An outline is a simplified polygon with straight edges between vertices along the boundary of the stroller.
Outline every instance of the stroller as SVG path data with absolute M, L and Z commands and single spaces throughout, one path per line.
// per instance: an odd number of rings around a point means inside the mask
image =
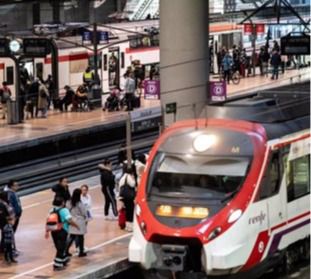
M 110 112 L 113 111 L 119 111 L 119 105 L 120 101 L 118 96 L 117 95 L 115 91 L 111 92 L 105 103 L 105 105 L 103 109 L 104 111 L 107 110 Z

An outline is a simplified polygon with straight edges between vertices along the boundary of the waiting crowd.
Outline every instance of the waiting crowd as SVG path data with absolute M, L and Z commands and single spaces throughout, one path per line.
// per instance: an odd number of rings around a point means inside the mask
M 89 192 L 89 187 L 85 184 L 75 189 L 70 193 L 68 179 L 63 176 L 52 189 L 54 196 L 53 202 L 45 223 L 45 236 L 47 240 L 51 235 L 56 251 L 53 267 L 55 271 L 64 269 L 69 262 L 72 255 L 70 251 L 71 246 L 75 244 L 78 257 L 83 257 L 87 256 L 87 250 L 84 245 L 88 224 L 93 218 L 92 209 L 92 198 Z M 112 163 L 107 157 L 99 166 L 101 188 L 104 198 L 104 220 L 118 221 L 119 228 L 131 232 L 132 227 L 134 212 L 134 202 L 136 194 L 136 190 L 144 170 L 147 158 L 145 154 L 140 155 L 134 161 L 134 153 L 132 163 L 128 165 L 126 153 L 126 146 L 122 144 L 118 157 L 118 162 L 121 169 L 121 176 L 117 179 L 113 171 Z M 0 193 L 0 221 L 1 239 L 0 250 L 4 255 L 4 259 L 8 264 L 17 263 L 17 259 L 19 252 L 16 245 L 14 236 L 17 230 L 22 211 L 21 203 L 17 193 L 19 186 L 15 180 L 11 180 L 8 184 Z
M 294 56 L 282 57 L 280 53 L 280 47 L 277 41 L 274 41 L 273 46 L 270 50 L 268 46 L 261 46 L 259 53 L 254 52 L 251 56 L 247 54 L 246 49 L 243 49 L 234 45 L 232 51 L 232 55 L 226 47 L 223 47 L 217 54 L 217 61 L 219 73 L 223 75 L 223 78 L 229 85 L 232 72 L 239 72 L 240 76 L 245 77 L 251 75 L 254 68 L 259 67 L 261 77 L 262 76 L 268 76 L 269 64 L 270 64 L 272 72 L 271 79 L 278 79 L 279 71 L 280 68 L 284 74 L 286 64 L 289 65 L 292 63 L 295 64 Z
M 35 78 L 30 77 L 26 69 L 21 69 L 19 100 L 20 101 L 19 112 L 22 120 L 33 118 L 47 118 L 48 112 L 52 104 L 54 110 L 58 110 L 62 112 L 67 111 L 71 106 L 71 111 L 78 112 L 89 111 L 93 109 L 93 105 L 91 101 L 90 96 L 98 83 L 97 79 L 90 67 L 87 67 L 82 77 L 82 84 L 75 90 L 67 84 L 64 88 L 64 94 L 61 98 L 57 95 L 55 84 L 51 75 L 45 80 L 41 78 Z M 143 82 L 145 78 L 145 71 L 138 60 L 128 67 L 124 76 L 125 81 L 123 91 L 116 82 L 112 82 L 112 89 L 104 106 L 103 110 L 113 111 L 125 109 L 129 111 L 140 106 L 140 98 L 142 94 Z M 2 110 L 2 119 L 7 119 L 8 104 L 12 99 L 12 93 L 5 80 L 0 89 L 0 99 Z M 158 78 L 159 74 L 154 65 L 152 66 L 149 73 L 149 79 Z

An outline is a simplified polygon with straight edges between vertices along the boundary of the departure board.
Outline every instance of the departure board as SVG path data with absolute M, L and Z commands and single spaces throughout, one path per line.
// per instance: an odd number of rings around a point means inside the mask
M 24 55 L 38 57 L 44 57 L 48 54 L 50 53 L 49 39 L 39 38 L 25 38 L 23 41 L 23 43 Z

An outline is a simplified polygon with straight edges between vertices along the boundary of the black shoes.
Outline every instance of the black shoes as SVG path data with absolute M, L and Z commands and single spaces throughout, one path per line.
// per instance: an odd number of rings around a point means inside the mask
M 83 253 L 79 253 L 78 257 L 86 257 L 87 255 L 87 253 L 85 252 L 81 252 Z

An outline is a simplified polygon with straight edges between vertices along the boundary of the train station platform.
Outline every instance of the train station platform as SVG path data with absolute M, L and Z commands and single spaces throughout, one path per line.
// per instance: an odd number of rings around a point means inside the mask
M 8 148 L 9 145 L 23 144 L 28 143 L 34 140 L 38 140 L 52 136 L 71 132 L 98 125 L 109 124 L 125 120 L 127 116 L 127 112 L 122 111 L 114 112 L 104 112 L 100 109 L 89 112 L 68 112 L 66 113 L 54 112 L 49 115 L 47 119 L 42 119 L 38 118 L 26 120 L 25 123 L 14 125 L 10 125 L 6 124 L 5 120 L 0 119 L 0 131 L 1 135 L 0 140 L 0 152 L 2 147 Z M 229 84 L 227 88 L 227 96 L 229 97 L 237 95 L 241 95 L 255 92 L 259 90 L 264 90 L 297 82 L 304 80 L 310 79 L 310 68 L 303 68 L 305 69 L 293 70 L 287 70 L 284 74 L 280 74 L 278 80 L 271 80 L 270 77 L 257 75 L 253 77 L 242 78 L 239 84 Z M 139 110 L 160 106 L 160 102 L 156 100 L 146 100 L 142 99 L 142 106 Z M 212 76 L 211 80 L 217 81 L 220 79 L 216 76 Z
M 76 188 L 87 183 L 90 187 L 90 193 L 93 202 L 92 209 L 93 218 L 88 225 L 88 231 L 85 237 L 86 245 L 88 252 L 87 257 L 81 258 L 73 256 L 67 268 L 62 271 L 53 272 L 53 258 L 55 254 L 55 250 L 51 238 L 47 240 L 44 237 L 44 230 L 46 218 L 51 205 L 54 193 L 50 190 L 47 190 L 23 197 L 22 200 L 23 214 L 16 235 L 16 244 L 20 254 L 17 259 L 19 263 L 8 265 L 3 261 L 2 254 L 0 257 L 0 279 L 35 278 L 107 278 L 109 275 L 120 272 L 129 267 L 127 260 L 127 251 L 130 234 L 119 229 L 117 221 L 104 220 L 104 198 L 99 185 L 99 176 L 84 181 L 80 181 L 70 184 L 71 193 Z M 74 244 L 70 251 L 74 254 L 75 250 Z

